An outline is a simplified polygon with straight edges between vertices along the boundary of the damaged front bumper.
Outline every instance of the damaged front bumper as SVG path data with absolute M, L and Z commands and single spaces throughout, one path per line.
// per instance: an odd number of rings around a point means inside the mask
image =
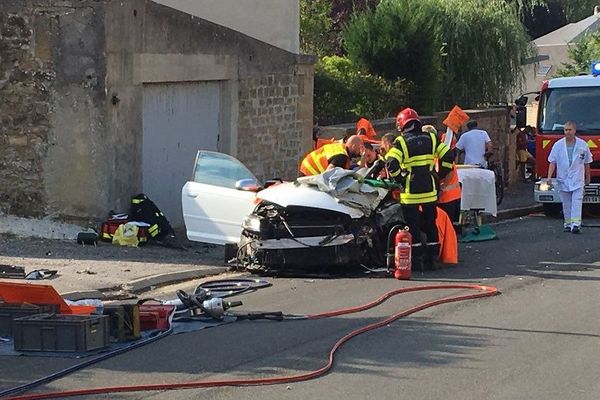
M 248 232 L 243 232 L 238 252 L 238 259 L 247 270 L 255 272 L 277 270 L 315 270 L 323 268 L 344 266 L 354 263 L 361 257 L 361 249 L 353 234 L 346 234 L 333 237 L 329 236 L 319 236 L 296 238 L 268 239 L 260 240 Z

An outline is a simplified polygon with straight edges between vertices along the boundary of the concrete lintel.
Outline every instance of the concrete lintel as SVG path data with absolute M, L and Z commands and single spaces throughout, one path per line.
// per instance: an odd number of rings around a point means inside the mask
M 134 84 L 146 83 L 169 82 L 212 81 L 238 79 L 237 57 L 226 55 L 198 54 L 194 55 L 172 54 L 144 54 L 134 54 Z

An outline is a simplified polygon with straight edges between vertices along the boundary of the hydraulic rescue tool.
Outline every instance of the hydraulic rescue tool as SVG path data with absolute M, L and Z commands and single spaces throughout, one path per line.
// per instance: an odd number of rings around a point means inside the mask
M 227 313 L 228 309 L 242 305 L 242 301 L 225 301 L 220 297 L 215 296 L 210 290 L 203 288 L 198 288 L 194 294 L 188 294 L 180 289 L 176 293 L 181 303 L 177 308 L 185 315 L 183 318 L 203 315 L 218 320 L 223 320 L 226 316 L 235 318 L 237 320 L 255 320 L 259 319 L 278 320 L 280 321 L 284 319 L 282 312 L 257 312 L 241 314 L 239 313 Z
M 178 310 L 185 309 L 189 310 L 190 316 L 203 314 L 217 320 L 222 320 L 225 315 L 226 310 L 230 308 L 242 305 L 242 301 L 223 301 L 222 298 L 213 296 L 209 289 L 202 289 L 193 294 L 188 294 L 182 290 L 177 290 L 176 293 L 178 298 L 181 302 L 182 306 L 178 307 Z

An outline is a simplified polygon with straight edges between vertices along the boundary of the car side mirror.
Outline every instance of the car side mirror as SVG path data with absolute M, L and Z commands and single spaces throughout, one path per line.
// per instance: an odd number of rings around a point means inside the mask
M 235 187 L 238 190 L 256 192 L 260 191 L 260 187 L 257 182 L 253 179 L 247 178 L 248 179 L 243 179 L 236 181 L 235 186 Z

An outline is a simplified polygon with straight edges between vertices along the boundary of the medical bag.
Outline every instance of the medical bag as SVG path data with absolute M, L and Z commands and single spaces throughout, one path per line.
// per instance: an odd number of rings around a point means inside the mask
M 112 242 L 115 233 L 120 225 L 130 222 L 128 218 L 122 214 L 116 216 L 112 216 L 104 222 L 102 223 L 101 227 L 100 240 L 107 242 Z M 149 235 L 148 230 L 149 228 L 145 226 L 140 226 L 138 223 L 138 231 L 137 235 L 138 237 L 139 245 L 145 244 L 148 240 Z

